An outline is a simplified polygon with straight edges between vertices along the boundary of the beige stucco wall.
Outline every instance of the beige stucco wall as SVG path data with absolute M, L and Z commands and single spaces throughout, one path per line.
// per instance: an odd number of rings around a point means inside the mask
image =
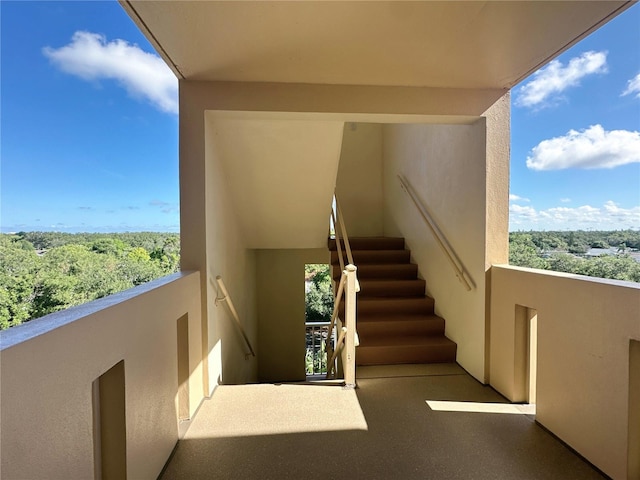
M 598 279 L 574 275 L 507 266 L 493 266 L 492 270 L 491 309 L 491 385 L 512 401 L 522 401 L 520 386 L 525 368 L 516 368 L 520 354 L 516 348 L 517 338 L 515 316 L 516 304 L 537 310 L 537 420 L 605 473 L 615 479 L 627 479 L 628 458 L 627 443 L 629 429 L 640 429 L 640 425 L 629 425 L 629 366 L 630 339 L 640 339 L 640 285 L 636 283 Z
M 467 126 L 429 125 L 385 125 L 383 129 L 384 231 L 386 236 L 403 236 L 422 277 L 426 280 L 428 294 L 434 297 L 436 313 L 446 319 L 446 335 L 458 344 L 457 362 L 478 379 L 484 381 L 485 243 L 486 176 L 485 169 L 485 119 L 479 119 L 475 124 Z M 469 273 L 476 287 L 469 291 L 459 282 L 442 251 L 407 194 L 403 191 L 397 177 L 401 173 L 410 183 L 423 204 L 429 211 Z
M 305 119 L 261 118 L 249 112 L 236 118 L 220 112 L 205 112 L 207 142 L 215 152 L 215 162 L 221 162 L 225 177 L 226 194 L 233 208 L 234 216 L 241 230 L 246 247 L 255 249 L 262 248 L 320 248 L 326 245 L 328 219 L 335 185 L 343 133 L 343 122 Z
M 180 183 L 181 205 L 181 268 L 201 271 L 201 290 L 207 293 L 202 297 L 202 322 L 203 340 L 202 349 L 206 356 L 204 376 L 206 392 L 210 394 L 218 383 L 243 383 L 256 380 L 257 362 L 255 358 L 245 358 L 246 348 L 225 303 L 215 306 L 215 299 L 218 294 L 215 278 L 219 274 L 224 281 L 246 331 L 254 346 L 256 342 L 257 321 L 255 300 L 255 255 L 246 246 L 238 221 L 225 178 L 225 173 L 214 138 L 209 138 L 206 131 L 211 127 L 206 122 L 205 113 L 211 106 L 214 93 L 206 84 L 194 89 L 189 82 L 181 81 L 180 86 Z
M 304 265 L 311 263 L 330 263 L 329 250 L 325 249 L 300 249 L 260 250 L 256 251 L 257 259 L 258 322 L 258 348 L 260 352 L 258 366 L 258 379 L 262 382 L 297 381 L 305 379 L 305 280 Z
M 350 236 L 383 236 L 383 201 L 382 178 L 382 125 L 374 123 L 359 123 L 349 122 L 344 125 L 344 129 L 341 154 L 336 183 L 336 193 L 340 203 L 346 224 L 347 231 Z
M 253 250 L 247 249 L 246 240 L 240 225 L 228 186 L 227 174 L 214 139 L 205 134 L 206 190 L 206 203 L 207 267 L 208 283 L 207 288 L 209 329 L 208 327 L 209 369 L 209 387 L 212 391 L 219 383 L 235 384 L 255 381 L 257 368 L 257 358 L 245 356 L 249 351 L 226 302 L 215 304 L 215 298 L 223 294 L 218 292 L 216 277 L 221 276 L 239 316 L 240 321 L 253 345 L 256 345 L 257 325 L 255 286 L 255 256 Z M 206 129 L 212 127 L 206 122 Z
M 489 352 L 491 315 L 490 313 L 491 277 L 491 264 L 497 264 L 508 263 L 509 251 L 509 196 L 510 174 L 510 92 L 502 97 L 483 114 L 486 124 L 486 163 L 485 167 L 486 181 L 485 264 L 485 376 L 485 382 L 489 382 L 490 360 Z
M 194 414 L 203 396 L 201 354 L 199 273 L 176 274 L 97 301 L 50 315 L 3 333 L 0 357 L 1 373 L 1 473 L 3 479 L 94 479 L 94 459 L 92 382 L 120 361 L 124 359 L 126 408 L 127 477 L 133 479 L 156 479 L 178 439 L 178 411 L 177 320 L 187 313 L 189 323 L 190 413 Z

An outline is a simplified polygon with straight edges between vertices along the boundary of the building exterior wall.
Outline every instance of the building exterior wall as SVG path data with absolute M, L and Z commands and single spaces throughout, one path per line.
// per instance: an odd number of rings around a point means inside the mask
M 630 340 L 640 340 L 640 285 L 635 283 L 601 279 L 508 266 L 492 266 L 490 384 L 513 402 L 523 401 L 521 387 L 525 371 L 515 313 L 518 306 L 537 310 L 537 343 L 536 420 L 608 475 L 615 479 L 633 478 L 627 475 L 628 465 L 638 459 L 628 455 L 629 431 L 640 431 L 640 425 L 630 424 L 630 399 L 635 398 L 630 389 L 630 374 L 637 366 L 630 357 Z M 637 424 L 638 416 L 631 417 Z
M 2 383 L 1 400 L 1 472 L 4 479 L 94 478 L 94 445 L 95 439 L 92 382 L 124 359 L 127 477 L 138 479 L 156 479 L 178 439 L 178 320 L 187 314 L 189 326 L 189 414 L 194 415 L 203 397 L 199 273 L 175 274 L 93 302 L 49 315 L 3 332 L 0 362 Z

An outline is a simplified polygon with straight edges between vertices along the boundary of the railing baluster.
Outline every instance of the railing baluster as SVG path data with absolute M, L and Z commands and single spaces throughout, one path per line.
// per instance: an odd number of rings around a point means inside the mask
M 327 357 L 327 378 L 330 378 L 335 366 L 335 360 L 339 351 L 342 347 L 343 366 L 345 377 L 345 385 L 355 387 L 355 348 L 357 344 L 355 298 L 360 289 L 356 274 L 356 270 L 348 236 L 338 199 L 334 195 L 334 205 L 332 209 L 330 221 L 334 228 L 337 254 L 342 273 L 334 299 L 334 307 L 331 320 L 325 341 Z M 339 320 L 338 315 L 340 303 L 343 297 L 343 291 L 345 298 L 345 321 L 335 344 L 335 349 L 330 344 L 333 337 L 334 327 Z M 345 266 L 341 245 L 341 235 L 344 241 L 345 250 L 349 264 Z

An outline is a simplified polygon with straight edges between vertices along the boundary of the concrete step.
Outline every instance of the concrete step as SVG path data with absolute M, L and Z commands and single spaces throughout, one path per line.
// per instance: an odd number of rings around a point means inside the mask
M 357 273 L 358 278 L 361 282 L 366 279 L 413 279 L 417 278 L 418 269 L 416 264 L 406 263 L 396 264 L 390 263 L 392 264 L 365 264 L 357 265 L 358 268 Z M 334 265 L 332 269 L 333 278 L 339 281 L 341 275 L 341 271 L 339 265 Z
M 359 279 L 361 289 L 358 296 L 360 300 L 367 297 L 409 297 L 424 296 L 425 292 L 425 281 L 421 279 Z
M 376 365 L 422 363 L 446 363 L 455 361 L 457 347 L 455 343 L 443 336 L 402 336 L 389 338 L 366 340 L 361 339 L 360 345 L 356 351 L 356 365 Z
M 350 245 L 352 250 L 404 250 L 404 238 L 396 237 L 354 237 L 349 239 Z M 332 252 L 337 250 L 335 239 L 328 239 L 328 247 Z M 341 237 L 340 241 L 341 247 L 344 253 L 345 248 L 343 239 Z
M 358 318 L 382 316 L 388 315 L 419 314 L 424 314 L 429 315 L 434 313 L 434 299 L 430 297 L 424 296 L 422 297 L 399 297 L 395 298 L 377 297 L 362 297 L 357 299 L 357 312 Z M 340 311 L 341 318 L 344 318 L 344 302 L 341 302 Z
M 404 249 L 404 238 L 351 238 L 354 262 L 358 268 L 358 274 L 361 290 L 357 297 L 357 317 L 360 345 L 356 352 L 356 361 L 358 365 L 414 364 L 427 363 L 446 363 L 455 362 L 457 345 L 444 336 L 445 320 L 434 314 L 434 299 L 425 295 L 425 281 L 417 277 L 417 265 L 410 263 L 411 252 Z M 341 275 L 335 241 L 329 240 L 333 277 L 337 282 Z M 340 315 L 344 320 L 344 303 L 340 307 Z
M 395 264 L 410 263 L 410 251 L 406 250 L 355 250 L 352 252 L 355 265 L 359 267 L 364 264 Z M 332 250 L 331 255 L 331 265 L 339 265 L 338 253 Z M 345 259 L 345 263 L 348 263 L 346 255 L 343 251 L 343 258 Z
M 435 315 L 385 315 L 387 316 L 369 317 L 362 317 L 358 319 L 357 330 L 361 340 L 365 342 L 377 338 L 386 338 L 394 336 L 431 336 L 444 335 L 445 327 L 445 322 L 443 318 Z

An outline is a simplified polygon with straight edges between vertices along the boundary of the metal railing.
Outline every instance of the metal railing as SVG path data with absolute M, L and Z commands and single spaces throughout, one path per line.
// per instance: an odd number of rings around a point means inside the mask
M 255 357 L 256 355 L 248 337 L 241 323 L 240 319 L 231 299 L 226 288 L 221 276 L 219 274 L 216 279 L 219 289 L 222 294 L 222 297 L 216 297 L 214 302 L 217 307 L 220 302 L 226 302 L 229 309 L 235 322 L 239 329 L 250 352 L 244 355 L 247 359 L 250 355 L 251 356 Z
M 397 175 L 402 188 L 409 196 L 418 210 L 422 217 L 434 236 L 438 244 L 444 253 L 447 259 L 454 270 L 455 274 L 459 280 L 464 286 L 467 291 L 471 291 L 474 286 L 473 280 L 468 273 L 463 264 L 440 229 L 431 216 L 426 208 L 419 200 L 408 181 L 401 175 Z
M 329 322 L 305 322 L 305 329 L 306 348 L 305 355 L 305 366 L 306 376 L 326 374 L 328 370 L 328 358 L 326 345 L 333 343 L 335 339 L 329 335 Z
M 327 366 L 327 379 L 335 372 L 337 355 L 341 354 L 345 384 L 345 386 L 355 387 L 355 348 L 358 343 L 356 328 L 356 294 L 360 289 L 356 274 L 357 270 L 355 266 L 348 236 L 338 200 L 334 197 L 334 208 L 331 213 L 331 220 L 333 224 L 338 258 L 342 274 L 334 298 L 334 308 L 328 330 L 328 335 L 325 345 L 328 359 Z M 344 321 L 337 316 L 344 296 Z M 346 265 L 343 256 L 341 244 L 341 237 L 344 241 L 348 264 Z M 334 348 L 330 340 L 335 337 L 334 328 L 340 332 Z

